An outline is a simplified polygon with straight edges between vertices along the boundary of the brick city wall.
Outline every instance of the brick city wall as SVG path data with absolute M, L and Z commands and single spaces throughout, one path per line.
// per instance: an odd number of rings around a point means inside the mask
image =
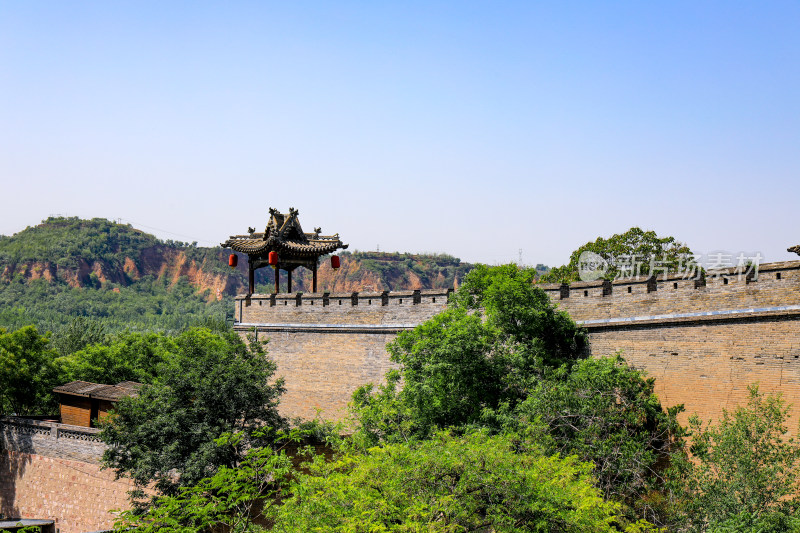
M 681 403 L 687 406 L 683 421 L 693 412 L 705 419 L 717 418 L 723 409 L 741 405 L 747 397 L 747 386 L 758 381 L 763 391 L 780 391 L 791 404 L 800 405 L 800 261 L 762 264 L 756 278 L 732 269 L 719 271 L 703 280 L 677 278 L 584 282 L 568 285 L 541 285 L 552 300 L 588 329 L 592 356 L 605 356 L 621 350 L 629 363 L 656 378 L 656 390 L 665 407 Z M 259 338 L 270 337 L 269 352 L 278 364 L 278 374 L 286 378 L 287 393 L 280 408 L 287 416 L 313 417 L 317 408 L 328 418 L 340 418 L 353 390 L 363 383 L 379 381 L 391 364 L 383 346 L 402 330 L 411 328 L 443 309 L 448 295 L 443 291 L 299 295 L 291 294 L 239 296 L 236 300 L 236 329 L 242 334 L 255 331 Z
M 127 492 L 133 487 L 129 480 L 115 480 L 113 471 L 101 470 L 100 461 L 105 445 L 97 438 L 97 429 L 23 419 L 0 419 L 0 513 L 8 517 L 55 520 L 55 526 L 62 533 L 77 533 L 111 529 L 115 517 L 108 511 L 112 509 L 125 509 L 129 506 Z
M 734 269 L 719 271 L 703 280 L 674 278 L 651 280 L 621 280 L 613 283 L 593 282 L 572 283 L 568 288 L 557 285 L 542 285 L 552 300 L 588 329 L 592 356 L 602 356 L 621 351 L 628 362 L 656 379 L 656 392 L 665 407 L 683 403 L 686 409 L 682 421 L 695 412 L 704 420 L 717 419 L 724 409 L 731 409 L 746 402 L 749 384 L 758 383 L 763 392 L 781 392 L 786 400 L 796 407 L 789 429 L 796 432 L 800 407 L 800 261 L 761 264 L 757 276 L 750 277 Z
M 285 416 L 312 419 L 320 409 L 324 418 L 341 419 L 354 389 L 366 383 L 378 383 L 392 366 L 385 348 L 386 343 L 392 340 L 399 331 L 410 329 L 432 317 L 445 308 L 450 290 L 422 290 L 414 291 L 257 295 L 237 297 L 235 312 L 237 319 L 235 329 L 243 335 L 254 334 L 259 340 L 269 338 L 267 350 L 278 366 L 277 375 L 286 377 L 286 393 L 281 400 L 281 411 Z

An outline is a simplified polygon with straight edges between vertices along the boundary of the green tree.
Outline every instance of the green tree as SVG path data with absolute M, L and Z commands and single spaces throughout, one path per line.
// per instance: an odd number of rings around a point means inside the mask
M 693 442 L 691 449 L 693 459 L 676 465 L 679 512 L 684 517 L 686 529 L 696 532 L 715 531 L 757 532 L 766 533 L 800 530 L 800 519 L 794 518 L 800 506 L 800 444 L 787 435 L 788 408 L 780 395 L 765 395 L 760 393 L 757 386 L 751 386 L 747 405 L 736 409 L 733 413 L 726 410 L 716 425 L 704 425 L 695 415 L 690 420 Z
M 107 337 L 104 324 L 100 321 L 89 319 L 85 317 L 76 317 L 66 325 L 58 329 L 53 335 L 53 347 L 61 356 L 66 356 L 89 346 L 105 343 Z
M 143 383 L 152 383 L 156 378 L 159 366 L 168 360 L 176 348 L 173 339 L 162 334 L 150 333 L 146 334 L 127 332 L 112 337 L 107 344 L 94 344 L 56 360 L 60 368 L 64 381 L 80 380 L 98 383 L 115 384 L 124 381 L 135 381 Z
M 223 530 L 232 533 L 255 532 L 266 531 L 265 525 L 274 519 L 279 499 L 285 497 L 291 476 L 296 474 L 292 460 L 285 453 L 285 445 L 297 443 L 301 433 L 293 429 L 288 435 L 281 431 L 273 433 L 267 428 L 255 432 L 252 436 L 257 440 L 267 439 L 283 443 L 275 449 L 264 447 L 253 447 L 246 450 L 239 465 L 235 467 L 222 466 L 211 476 L 200 480 L 197 484 L 180 488 L 176 494 L 156 498 L 145 512 L 130 510 L 122 512 L 115 526 L 115 531 L 126 532 L 151 533 L 213 531 Z M 247 440 L 239 433 L 222 435 L 215 443 L 219 447 L 240 447 Z
M 580 280 L 579 265 L 581 255 L 585 252 L 591 252 L 598 255 L 608 262 L 608 268 L 602 276 L 603 279 L 613 279 L 623 273 L 614 263 L 620 262 L 634 266 L 632 274 L 645 276 L 660 275 L 671 272 L 678 272 L 689 264 L 693 264 L 693 255 L 691 249 L 671 236 L 659 238 L 654 231 L 644 231 L 636 226 L 624 233 L 613 235 L 607 239 L 601 237 L 580 247 L 572 253 L 568 264 L 552 269 L 541 277 L 542 282 L 562 282 L 567 283 Z
M 45 335 L 40 335 L 34 326 L 27 326 L 12 332 L 0 328 L 0 414 L 9 415 L 44 415 L 58 412 L 52 389 L 59 384 L 58 370 L 54 362 L 57 355 L 49 346 L 49 338 Z
M 596 483 L 605 498 L 623 502 L 652 521 L 661 521 L 664 513 L 660 499 L 648 498 L 651 492 L 664 488 L 665 469 L 673 455 L 682 453 L 684 431 L 675 419 L 683 406 L 672 407 L 665 412 L 653 391 L 655 380 L 645 378 L 641 372 L 627 365 L 622 357 L 618 355 L 614 357 L 581 360 L 569 370 L 562 367 L 542 381 L 519 407 L 511 426 L 523 428 L 532 423 L 544 424 L 548 433 L 545 449 L 548 453 L 557 453 L 594 464 Z
M 348 453 L 329 463 L 318 457 L 306 473 L 300 475 L 292 487 L 292 495 L 278 511 L 273 532 L 317 531 L 355 531 L 410 532 L 414 531 L 579 532 L 620 531 L 614 525 L 620 522 L 616 504 L 605 501 L 599 491 L 592 486 L 591 467 L 572 458 L 548 457 L 511 435 L 489 436 L 485 431 L 456 436 L 448 432 L 437 432 L 431 439 L 415 443 L 399 443 L 371 449 L 364 453 Z M 648 526 L 642 523 L 630 527 L 628 531 L 642 530 Z
M 364 439 L 365 445 L 372 445 L 382 440 L 403 439 L 413 436 L 423 438 L 436 428 L 473 425 L 489 426 L 499 429 L 498 414 L 512 409 L 528 395 L 548 369 L 571 364 L 585 355 L 586 335 L 565 312 L 556 309 L 544 291 L 534 285 L 535 271 L 511 265 L 491 268 L 480 264 L 468 274 L 447 310 L 409 332 L 403 332 L 387 347 L 392 361 L 400 365 L 399 371 L 387 374 L 387 384 L 379 388 L 367 384 L 354 393 L 353 410 L 360 424 L 358 438 Z
M 192 486 L 221 466 L 234 467 L 241 461 L 242 455 L 236 448 L 215 446 L 214 440 L 222 434 L 240 432 L 247 435 L 262 427 L 282 427 L 285 423 L 276 410 L 279 398 L 284 389 L 282 379 L 273 380 L 275 365 L 256 342 L 248 348 L 235 333 L 216 334 L 206 329 L 191 329 L 172 339 L 172 354 L 159 365 L 156 380 L 140 390 L 138 397 L 125 398 L 116 405 L 115 414 L 103 427 L 101 437 L 109 446 L 103 457 L 105 465 L 114 469 L 118 476 L 128 475 L 140 489 L 152 482 L 161 494 L 175 495 L 179 486 Z M 138 498 L 143 495 L 140 491 L 133 495 Z M 244 448 L 255 443 L 245 442 Z

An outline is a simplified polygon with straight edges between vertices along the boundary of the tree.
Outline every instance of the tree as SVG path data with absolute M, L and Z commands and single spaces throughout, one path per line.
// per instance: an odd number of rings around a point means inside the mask
M 57 354 L 49 346 L 49 337 L 39 334 L 35 327 L 28 325 L 11 333 L 0 327 L 0 415 L 42 415 L 58 412 L 52 389 L 59 384 L 58 372 L 54 360 Z
M 622 357 L 618 355 L 613 357 L 581 360 L 568 371 L 564 366 L 539 383 L 536 388 L 518 408 L 512 427 L 524 427 L 532 423 L 545 424 L 547 436 L 545 450 L 549 453 L 557 453 L 594 464 L 593 474 L 604 497 L 625 503 L 652 521 L 660 521 L 654 503 L 645 498 L 650 492 L 663 488 L 666 467 L 673 455 L 682 453 L 684 432 L 675 418 L 683 406 L 672 407 L 665 412 L 653 391 L 655 380 L 645 378 L 641 372 L 627 365 Z
M 65 356 L 90 346 L 104 343 L 107 338 L 104 324 L 98 321 L 89 319 L 85 317 L 75 317 L 66 325 L 58 329 L 53 336 L 53 347 L 60 355 Z
M 222 466 L 235 467 L 243 457 L 236 448 L 215 446 L 214 439 L 225 433 L 241 432 L 246 435 L 261 427 L 281 428 L 286 424 L 277 411 L 278 398 L 284 389 L 282 379 L 272 380 L 276 364 L 267 358 L 263 348 L 252 342 L 249 349 L 235 333 L 215 334 L 206 329 L 191 329 L 172 339 L 172 353 L 159 366 L 155 382 L 140 389 L 138 397 L 123 398 L 116 406 L 115 413 L 103 427 L 101 437 L 109 446 L 103 457 L 105 465 L 114 469 L 117 476 L 128 475 L 139 489 L 153 482 L 156 490 L 162 494 L 175 495 L 179 486 L 193 485 Z M 245 441 L 243 448 L 256 443 Z M 143 492 L 139 491 L 134 496 L 141 497 Z
M 413 443 L 397 443 L 371 449 L 364 453 L 346 453 L 330 463 L 318 457 L 309 468 L 308 474 L 300 474 L 292 487 L 292 495 L 278 511 L 273 532 L 316 531 L 371 531 L 394 532 L 428 531 L 565 532 L 604 532 L 619 531 L 614 524 L 620 522 L 616 504 L 603 500 L 599 491 L 592 486 L 591 467 L 572 458 L 548 457 L 512 435 L 489 435 L 485 432 L 471 432 L 461 436 L 446 432 L 437 432 L 429 440 Z M 629 531 L 640 531 L 647 528 L 645 523 L 630 526 Z
M 612 279 L 623 274 L 623 270 L 627 270 L 632 275 L 640 275 L 644 276 L 664 274 L 670 272 L 677 272 L 689 265 L 693 265 L 693 254 L 690 248 L 673 237 L 658 237 L 654 231 L 644 231 L 636 226 L 624 233 L 612 235 L 608 240 L 601 237 L 580 247 L 572 253 L 568 264 L 551 270 L 542 276 L 541 281 L 567 283 L 580 280 L 580 262 L 582 254 L 589 252 L 596 254 L 608 263 L 608 267 L 601 276 L 604 279 Z M 621 269 L 616 264 L 622 263 L 631 269 Z
M 264 526 L 274 519 L 279 498 L 285 497 L 291 476 L 296 474 L 292 461 L 285 453 L 285 445 L 299 441 L 300 433 L 293 429 L 288 435 L 281 431 L 273 433 L 268 429 L 256 431 L 252 436 L 259 440 L 266 438 L 282 442 L 284 447 L 274 450 L 269 447 L 253 447 L 245 451 L 241 463 L 235 467 L 222 466 L 211 476 L 203 479 L 194 485 L 181 487 L 176 495 L 157 497 L 145 513 L 134 510 L 123 511 L 115 526 L 115 531 L 145 533 L 215 531 L 223 530 L 232 533 L 257 532 L 266 531 Z M 245 439 L 239 434 L 224 434 L 214 442 L 219 447 L 240 447 Z
M 377 388 L 368 384 L 355 392 L 353 405 L 354 413 L 360 422 L 358 438 L 363 438 L 366 446 L 386 439 L 424 438 L 436 428 L 483 425 L 499 428 L 498 410 L 507 411 L 523 401 L 548 369 L 571 364 L 585 355 L 586 335 L 565 312 L 557 310 L 544 291 L 533 285 L 535 271 L 511 265 L 492 267 L 479 265 L 468 274 L 448 309 L 411 331 L 402 333 L 387 347 L 392 361 L 400 365 L 400 371 L 387 374 L 387 385 Z M 397 386 L 402 379 L 402 390 Z
M 127 332 L 115 336 L 109 340 L 107 344 L 95 344 L 84 348 L 56 361 L 60 368 L 65 381 L 80 380 L 98 383 L 115 384 L 124 381 L 134 381 L 142 383 L 151 383 L 155 380 L 159 366 L 167 361 L 175 350 L 175 344 L 171 338 L 160 334 L 150 333 L 146 334 Z
M 723 417 L 716 425 L 704 424 L 694 415 L 690 420 L 693 442 L 691 448 L 693 459 L 676 465 L 676 490 L 678 494 L 679 512 L 684 517 L 686 530 L 697 532 L 716 531 L 759 532 L 800 531 L 800 519 L 794 518 L 800 506 L 800 443 L 787 436 L 788 408 L 780 395 L 762 395 L 756 386 L 751 386 L 747 405 L 736 409 L 733 413 L 723 409 Z

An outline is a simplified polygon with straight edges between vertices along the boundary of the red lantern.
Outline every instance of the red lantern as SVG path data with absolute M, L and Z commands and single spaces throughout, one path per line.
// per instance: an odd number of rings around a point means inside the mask
M 229 265 L 232 269 L 233 268 L 237 267 L 238 263 L 238 257 L 234 254 L 230 254 L 229 259 Z
M 331 265 L 334 270 L 336 270 L 341 267 L 340 266 L 340 260 L 339 256 L 335 255 L 334 255 L 332 256 L 331 257 Z
M 268 257 L 269 265 L 274 269 L 276 269 L 278 264 L 278 256 L 277 252 L 273 251 L 270 251 Z

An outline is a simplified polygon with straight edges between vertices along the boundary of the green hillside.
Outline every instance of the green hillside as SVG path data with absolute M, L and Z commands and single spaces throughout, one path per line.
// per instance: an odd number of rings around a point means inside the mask
M 51 217 L 12 236 L 0 236 L 0 327 L 12 330 L 32 323 L 42 330 L 62 331 L 77 318 L 100 322 L 106 332 L 133 330 L 174 332 L 195 324 L 222 325 L 233 306 L 232 297 L 246 290 L 246 261 L 240 260 L 237 270 L 227 267 L 227 251 L 217 247 L 199 247 L 194 243 L 164 241 L 130 226 L 98 218 L 87 220 L 77 218 Z M 362 252 L 341 253 L 342 268 L 335 272 L 324 259 L 319 270 L 319 291 L 389 290 L 452 287 L 472 266 L 446 254 L 422 255 Z M 256 271 L 257 292 L 272 292 L 274 288 L 273 270 L 267 268 Z M 300 269 L 295 274 L 293 291 L 309 291 L 311 280 L 310 272 Z

